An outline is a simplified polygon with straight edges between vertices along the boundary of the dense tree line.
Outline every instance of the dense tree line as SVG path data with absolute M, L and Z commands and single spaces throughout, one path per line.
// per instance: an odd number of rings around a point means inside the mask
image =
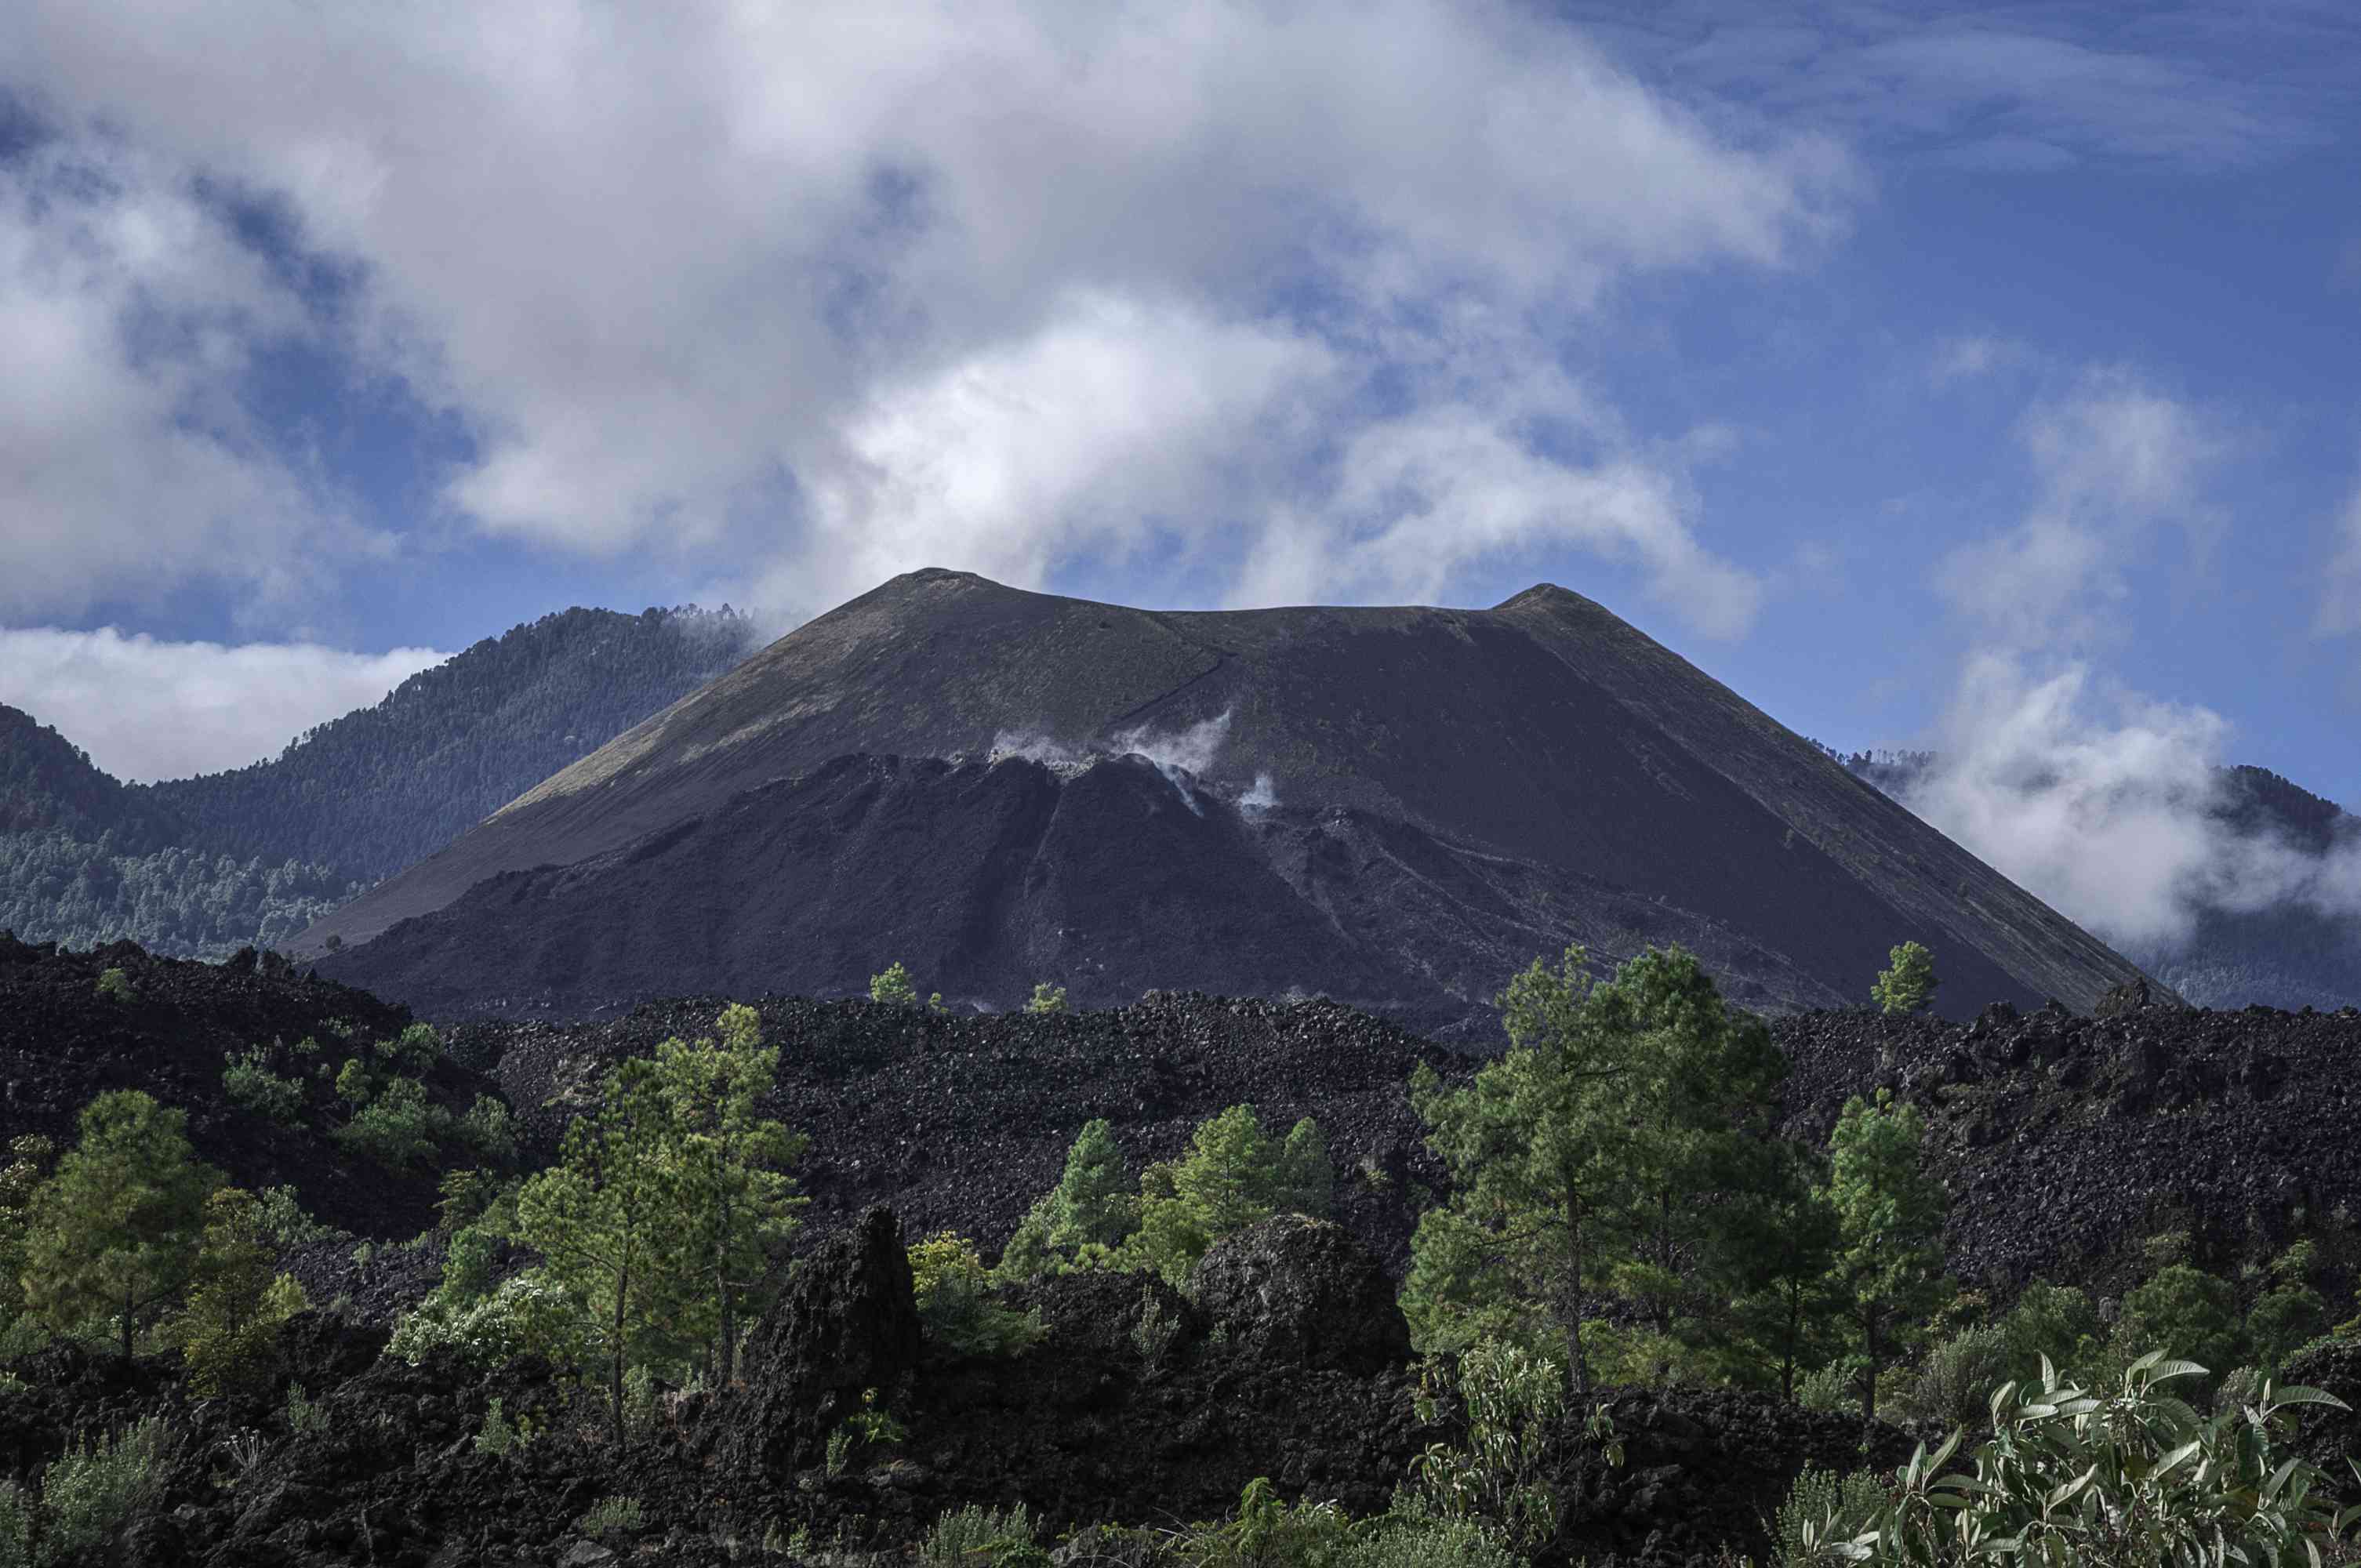
M 138 854 L 120 851 L 111 832 L 89 843 L 61 829 L 0 835 L 0 929 L 13 930 L 21 939 L 85 948 L 128 938 L 155 952 L 216 960 L 247 946 L 267 949 L 282 944 L 363 889 L 324 866 L 285 861 L 272 864 L 170 846 Z
M 726 608 L 720 611 L 650 609 L 638 616 L 574 608 L 478 642 L 448 662 L 408 679 L 380 702 L 307 731 L 277 758 L 240 769 L 148 786 L 148 798 L 183 828 L 187 841 L 242 858 L 291 859 L 334 867 L 353 880 L 378 881 L 420 860 L 536 784 L 731 667 L 745 652 L 750 623 Z
M 378 880 L 423 858 L 518 795 L 732 666 L 747 649 L 751 623 L 728 610 L 651 609 L 637 616 L 576 608 L 511 630 L 405 682 L 381 702 L 306 732 L 276 758 L 230 772 L 151 785 L 126 785 L 108 775 L 62 735 L 16 710 L 0 707 L 0 930 L 79 947 L 126 938 L 173 957 L 221 958 L 243 946 L 276 947 Z

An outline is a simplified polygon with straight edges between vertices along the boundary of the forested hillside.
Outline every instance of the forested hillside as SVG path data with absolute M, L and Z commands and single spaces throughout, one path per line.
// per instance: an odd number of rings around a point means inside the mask
M 726 609 L 711 613 L 692 608 L 630 614 L 576 608 L 515 628 L 403 683 L 382 701 L 308 731 L 277 758 L 233 771 L 147 786 L 146 794 L 185 828 L 191 842 L 236 858 L 312 861 L 363 881 L 377 881 L 425 856 L 531 786 L 730 668 L 746 652 L 749 622 Z
M 226 773 L 144 787 L 110 777 L 55 729 L 13 708 L 0 707 L 0 929 L 81 948 L 127 938 L 162 954 L 218 959 L 246 946 L 276 947 L 376 881 L 432 850 L 542 779 L 730 667 L 746 652 L 750 624 L 739 615 L 687 609 L 630 614 L 575 608 L 516 628 L 405 682 L 381 702 L 306 732 L 276 758 Z

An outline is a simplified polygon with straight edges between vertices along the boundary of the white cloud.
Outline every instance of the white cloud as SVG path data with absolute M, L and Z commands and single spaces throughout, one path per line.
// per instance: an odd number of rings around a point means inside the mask
M 2125 371 L 2088 373 L 2069 396 L 2036 404 L 2019 426 L 2038 482 L 2036 504 L 2013 529 L 1951 552 L 1938 569 L 1938 588 L 1989 638 L 1998 637 L 2011 647 L 2077 648 L 2103 638 L 2127 589 L 2123 566 L 2141 550 L 2146 533 L 2160 524 L 2178 523 L 2199 546 L 2209 545 L 2220 527 L 2219 513 L 2203 500 L 2204 486 L 2232 443 L 2206 411 L 2154 390 Z
M 1317 0 L 1301 6 L 982 3 L 636 8 L 533 0 L 481 7 L 249 7 L 233 18 L 152 0 L 104 6 L 29 0 L 0 18 L 0 52 L 40 111 L 70 127 L 101 117 L 148 147 L 287 200 L 309 243 L 359 265 L 352 344 L 464 422 L 481 450 L 446 496 L 479 529 L 570 550 L 655 550 L 743 564 L 808 610 L 901 548 L 1031 581 L 1076 551 L 1124 548 L 1164 528 L 1207 542 L 1214 525 L 1177 520 L 1297 505 L 1292 469 L 1319 445 L 1264 426 L 1310 409 L 1356 433 L 1358 392 L 1410 325 L 1466 302 L 1514 321 L 1529 358 L 1619 280 L 1644 269 L 1783 264 L 1836 230 L 1856 181 L 1846 158 L 1819 139 L 1736 145 L 1609 63 L 1572 29 L 1498 0 Z M 1640 503 L 1585 492 L 1546 503 L 1602 517 L 1557 536 L 1632 549 Z M 1448 424 L 1468 406 L 1445 384 L 1423 383 L 1421 410 Z M 1713 563 L 1692 532 L 1640 552 Z M 1637 497 L 1650 480 L 1610 465 L 1601 482 Z
M 2228 722 L 2206 707 L 2159 702 L 2097 672 L 2089 654 L 2114 640 L 2129 594 L 2126 562 L 2155 554 L 2149 537 L 2161 525 L 2179 524 L 2191 551 L 2209 549 L 2222 524 L 2206 499 L 2207 482 L 2232 444 L 2217 418 L 2114 370 L 2085 377 L 2070 396 L 2036 405 L 2019 427 L 2037 483 L 2034 505 L 2014 527 L 1952 554 L 1938 583 L 1960 614 L 1971 641 L 1935 740 L 1936 763 L 1905 792 L 1906 803 L 1927 821 L 2081 924 L 2117 944 L 2167 956 L 2189 938 L 2202 907 L 2244 911 L 2292 902 L 2334 914 L 2361 913 L 2361 843 L 2323 858 L 2271 835 L 2242 831 L 2223 811 Z
M 1988 334 L 1971 334 L 1948 339 L 1938 345 L 1930 368 L 1930 377 L 1938 387 L 1960 380 L 1975 379 L 2024 363 L 2030 356 L 2023 344 Z
M 111 627 L 87 632 L 42 628 L 0 630 L 0 701 L 27 711 L 84 749 L 100 767 L 127 780 L 150 781 L 240 766 L 274 754 L 305 729 L 378 701 L 402 680 L 449 657 L 433 650 L 403 648 L 376 655 L 300 643 L 230 645 L 125 636 Z
M 302 314 L 179 175 L 103 137 L 68 148 L 52 144 L 0 166 L 0 356 L 10 388 L 0 402 L 0 617 L 79 613 L 99 600 L 150 602 L 191 579 L 220 581 L 269 598 L 287 599 L 310 580 L 306 551 L 326 535 L 352 547 L 362 542 L 315 502 L 302 477 L 267 448 L 235 390 L 256 349 L 304 330 Z
M 2361 484 L 2357 484 L 2344 509 L 2337 529 L 2338 545 L 2323 574 L 2321 599 L 2314 627 L 2320 635 L 2330 636 L 2361 632 Z

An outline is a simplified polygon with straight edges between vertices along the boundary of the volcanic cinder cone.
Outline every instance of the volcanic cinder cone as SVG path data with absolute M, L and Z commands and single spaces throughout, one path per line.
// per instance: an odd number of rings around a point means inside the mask
M 1914 938 L 1935 950 L 1951 1009 L 2055 997 L 2082 1008 L 2136 969 L 1705 674 L 1578 594 L 1542 585 L 1488 610 L 1316 608 L 1159 613 L 1014 590 L 966 574 L 925 569 L 897 578 L 807 625 L 515 801 L 442 850 L 316 926 L 300 943 L 338 976 L 440 1015 L 523 1010 L 582 1013 L 650 994 L 852 991 L 895 959 L 951 1000 L 1006 1007 L 1043 977 L 1066 982 L 1076 1005 L 1129 1000 L 1147 988 L 1329 994 L 1440 1031 L 1495 1032 L 1485 1004 L 1516 967 L 1580 939 L 1603 961 L 1674 940 L 1697 950 L 1736 1000 L 1770 1011 L 1860 1002 L 1893 944 Z

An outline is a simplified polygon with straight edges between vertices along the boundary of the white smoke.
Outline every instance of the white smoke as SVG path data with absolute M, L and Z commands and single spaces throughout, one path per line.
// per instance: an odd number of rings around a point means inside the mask
M 1235 710 L 1229 708 L 1177 731 L 1159 732 L 1151 723 L 1113 732 L 1105 747 L 1078 747 L 1039 729 L 1003 730 L 994 737 L 990 752 L 991 762 L 1021 758 L 1069 777 L 1110 756 L 1137 755 L 1151 763 L 1193 813 L 1202 817 L 1203 781 L 1225 745 Z M 1257 773 L 1254 785 L 1236 800 L 1240 811 L 1255 816 L 1278 806 L 1278 796 L 1269 773 Z

